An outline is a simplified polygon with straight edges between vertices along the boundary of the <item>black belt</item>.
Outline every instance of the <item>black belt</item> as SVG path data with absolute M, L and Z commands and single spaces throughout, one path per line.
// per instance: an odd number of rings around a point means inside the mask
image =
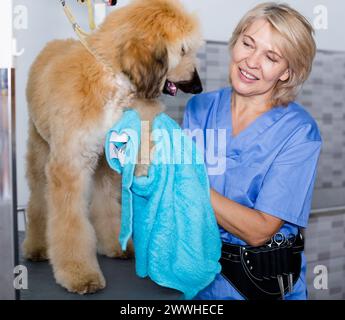
M 301 254 L 304 249 L 304 240 L 300 231 L 297 236 L 293 235 L 286 237 L 280 233 L 276 234 L 267 245 L 258 247 L 248 246 L 241 246 L 223 242 L 220 262 L 222 266 L 222 274 L 239 292 L 245 298 L 251 300 L 273 300 L 284 299 L 284 295 L 293 290 L 293 286 L 297 281 L 299 277 L 301 269 Z

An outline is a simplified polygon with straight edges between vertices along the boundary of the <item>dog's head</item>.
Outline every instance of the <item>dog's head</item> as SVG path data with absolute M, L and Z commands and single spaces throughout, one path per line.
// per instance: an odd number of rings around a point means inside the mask
M 109 15 L 100 30 L 108 33 L 112 38 L 116 47 L 113 62 L 123 73 L 127 75 L 136 89 L 137 98 L 155 99 L 163 92 L 174 96 L 179 88 L 187 93 L 199 93 L 203 90 L 196 68 L 196 52 L 203 43 L 201 37 L 198 21 L 195 16 L 185 11 L 181 4 L 176 0 L 134 0 L 131 4 L 115 11 Z

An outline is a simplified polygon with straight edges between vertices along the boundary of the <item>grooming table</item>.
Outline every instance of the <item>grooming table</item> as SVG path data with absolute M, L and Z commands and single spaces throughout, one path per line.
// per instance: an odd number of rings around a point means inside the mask
M 105 289 L 95 293 L 82 296 L 77 294 L 70 293 L 55 282 L 53 275 L 52 268 L 48 262 L 32 262 L 25 260 L 20 251 L 20 264 L 26 266 L 28 270 L 28 290 L 21 290 L 20 295 L 20 300 L 177 300 L 183 295 L 178 291 L 159 286 L 147 278 L 143 279 L 136 276 L 135 271 L 135 265 L 134 260 L 125 260 L 113 259 L 102 256 L 97 257 L 106 280 L 107 285 Z M 24 239 L 24 232 L 19 232 L 19 244 L 21 245 Z

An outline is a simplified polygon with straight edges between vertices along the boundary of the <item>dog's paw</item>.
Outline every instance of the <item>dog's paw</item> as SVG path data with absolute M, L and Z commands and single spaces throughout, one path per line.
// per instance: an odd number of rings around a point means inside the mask
M 142 176 L 148 176 L 149 166 L 150 165 L 144 164 L 137 164 L 135 168 L 135 176 L 139 177 Z
M 71 263 L 63 270 L 55 270 L 55 276 L 57 283 L 61 284 L 65 288 L 72 293 L 77 293 L 81 295 L 93 293 L 105 288 L 106 284 L 104 277 L 100 271 L 85 268 L 83 265 L 75 263 Z
M 24 258 L 35 262 L 44 261 L 48 260 L 48 254 L 46 246 L 34 246 L 27 240 L 25 240 L 22 246 L 23 254 Z

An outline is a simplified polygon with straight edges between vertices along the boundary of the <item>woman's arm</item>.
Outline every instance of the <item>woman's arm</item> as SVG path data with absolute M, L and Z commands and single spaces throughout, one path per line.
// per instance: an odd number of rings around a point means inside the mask
M 280 219 L 257 210 L 251 209 L 227 198 L 221 195 L 212 189 L 211 190 L 211 202 L 219 225 L 229 232 L 240 238 L 250 245 L 257 246 L 264 244 L 268 240 L 279 230 L 284 223 L 284 221 Z

